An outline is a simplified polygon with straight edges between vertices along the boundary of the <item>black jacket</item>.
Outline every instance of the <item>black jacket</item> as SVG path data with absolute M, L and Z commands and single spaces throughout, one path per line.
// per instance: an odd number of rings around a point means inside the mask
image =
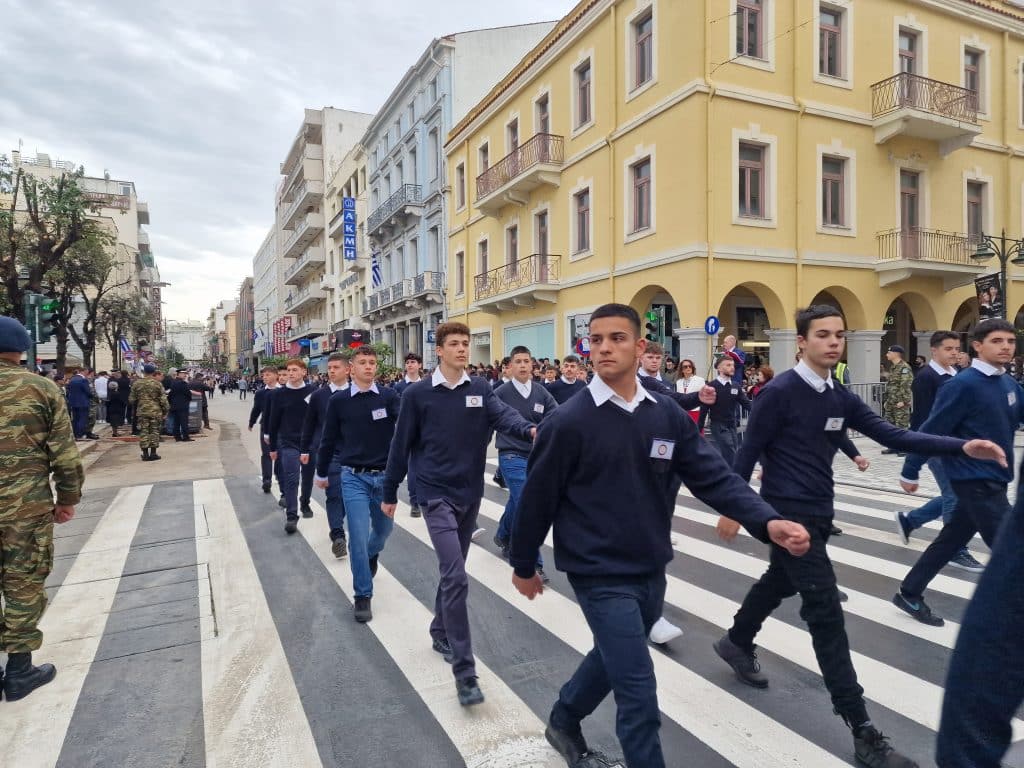
M 191 391 L 191 385 L 187 381 L 176 379 L 170 383 L 168 398 L 169 404 L 171 410 L 177 410 L 187 408 L 191 401 L 192 396 Z

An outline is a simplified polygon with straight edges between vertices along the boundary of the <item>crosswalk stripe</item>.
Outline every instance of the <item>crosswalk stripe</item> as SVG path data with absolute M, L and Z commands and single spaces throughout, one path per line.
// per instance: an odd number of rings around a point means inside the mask
M 87 675 L 98 650 L 129 552 L 152 486 L 142 485 L 120 490 L 83 547 L 39 624 L 44 636 L 44 647 L 35 661 L 54 661 L 59 672 L 53 682 L 39 689 L 23 701 L 3 704 L 3 726 L 0 730 L 0 752 L 7 765 L 44 767 L 56 764 Z
M 272 768 L 312 767 L 322 765 L 321 760 L 245 537 L 222 478 L 194 482 L 194 499 L 205 507 L 210 536 L 196 539 L 198 563 L 208 563 L 218 631 L 216 639 L 202 641 L 203 711 L 207 768 L 260 765 Z
M 822 768 L 848 766 L 847 762 L 816 745 L 686 668 L 655 652 L 652 657 L 659 684 L 658 693 L 660 708 L 663 713 L 739 768 L 790 768 L 795 765 Z M 481 547 L 475 547 L 466 564 L 469 575 L 506 602 L 581 654 L 589 653 L 593 645 L 592 636 L 575 603 L 553 590 L 548 590 L 538 599 L 529 601 L 516 595 L 511 584 L 511 569 L 500 559 Z M 398 513 L 395 523 L 427 545 L 432 546 L 423 522 Z M 408 509 L 407 505 L 399 504 L 400 509 Z
M 451 667 L 429 648 L 427 630 L 433 615 L 381 564 L 373 581 L 374 601 L 380 607 L 367 625 L 384 647 L 458 750 L 468 766 L 528 765 L 534 768 L 562 768 L 565 762 L 547 743 L 543 736 L 544 725 L 526 704 L 497 675 L 477 658 L 476 666 L 486 698 L 483 704 L 468 709 L 460 706 L 456 697 Z M 313 520 L 306 520 L 299 530 L 349 600 L 353 599 L 351 572 L 348 560 L 336 560 L 326 547 L 328 528 L 325 509 L 314 500 L 311 504 L 318 513 Z M 410 631 L 410 627 L 420 627 L 421 631 Z

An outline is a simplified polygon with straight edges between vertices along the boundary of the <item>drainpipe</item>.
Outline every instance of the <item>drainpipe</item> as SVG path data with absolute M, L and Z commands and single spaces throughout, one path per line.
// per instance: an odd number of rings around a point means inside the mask
M 709 23 L 711 0 L 704 0 L 704 32 L 703 39 L 704 79 L 709 89 L 705 111 L 705 200 L 706 204 L 705 223 L 707 242 L 705 292 L 705 304 L 708 316 L 718 311 L 712 306 L 713 292 L 715 230 L 714 225 L 715 197 L 712 178 L 713 168 L 713 151 L 712 136 L 714 99 L 718 88 L 712 79 Z M 706 356 L 710 365 L 715 338 L 707 335 Z
M 618 124 L 617 94 L 611 100 L 612 110 L 611 129 L 604 139 L 608 150 L 608 171 L 610 204 L 608 209 L 609 249 L 611 260 L 609 267 L 609 294 L 613 303 L 616 299 L 615 292 L 615 277 L 618 248 L 616 239 L 614 211 L 620 210 L 615 203 L 616 190 L 619 186 L 613 182 L 616 177 L 615 168 L 615 146 L 612 140 Z M 610 22 L 611 50 L 616 51 L 617 17 L 617 3 L 613 2 L 610 7 Z

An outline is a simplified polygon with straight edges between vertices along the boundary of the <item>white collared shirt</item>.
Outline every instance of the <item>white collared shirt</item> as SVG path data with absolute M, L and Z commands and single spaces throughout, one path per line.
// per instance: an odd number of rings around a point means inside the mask
M 572 385 L 576 383 L 579 379 L 574 380 L 570 381 L 563 375 L 564 376 L 560 376 L 561 381 L 567 385 Z
M 329 382 L 329 387 L 332 393 L 339 391 L 346 388 L 345 386 L 340 386 L 336 385 L 332 382 Z
M 929 367 L 933 369 L 937 373 L 941 375 L 945 375 L 956 376 L 957 371 L 954 367 L 944 368 L 934 360 L 929 361 Z
M 646 376 L 661 381 L 662 377 L 660 371 L 650 374 L 641 366 L 639 370 L 639 375 Z
M 1001 366 L 994 366 L 984 361 L 979 358 L 975 358 L 972 362 L 971 367 L 976 369 L 987 376 L 996 376 L 1005 373 L 1005 369 Z
M 290 389 L 291 389 L 295 390 L 304 388 L 306 385 L 304 384 L 294 385 L 289 382 L 285 384 L 285 386 Z
M 415 383 L 422 380 L 422 375 L 421 377 L 414 380 L 415 379 L 410 379 L 408 375 L 404 376 L 404 381 L 409 384 L 414 383 Z
M 532 382 L 529 378 L 525 383 L 522 383 L 517 379 L 512 378 L 511 382 L 518 393 L 525 399 L 529 399 L 532 389 Z
M 823 393 L 826 388 L 833 389 L 835 385 L 830 374 L 827 378 L 823 378 L 816 373 L 802 360 L 793 368 L 797 374 L 810 386 L 818 393 Z
M 629 413 L 633 413 L 642 401 L 646 399 L 656 403 L 656 398 L 642 386 L 638 376 L 636 380 L 636 392 L 631 400 L 627 401 L 613 390 L 601 379 L 599 375 L 595 375 L 593 379 L 588 385 L 588 389 L 595 403 L 599 407 L 609 401 Z
M 365 390 L 360 389 L 353 379 L 350 385 L 350 396 L 354 397 L 358 394 L 368 392 L 372 392 L 379 395 L 379 390 L 375 382 L 371 384 L 369 388 Z
M 461 385 L 470 381 L 469 375 L 463 370 L 462 375 L 458 381 L 453 384 L 448 382 L 438 366 L 434 371 L 431 377 L 431 383 L 432 387 L 436 387 L 442 385 L 452 390 Z
M 732 378 L 720 374 L 716 376 L 716 380 L 724 386 L 729 386 L 733 384 Z

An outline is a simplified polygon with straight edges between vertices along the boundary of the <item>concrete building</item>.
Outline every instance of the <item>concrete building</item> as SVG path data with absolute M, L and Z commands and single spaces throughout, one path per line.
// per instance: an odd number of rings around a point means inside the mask
M 345 156 L 336 169 L 329 169 L 329 178 L 325 201 L 328 219 L 327 260 L 329 317 L 335 342 L 338 333 L 347 329 L 364 329 L 362 306 L 366 296 L 370 260 L 366 224 L 368 197 L 365 147 L 357 143 Z M 346 201 L 350 199 L 349 208 L 345 209 Z
M 168 347 L 172 347 L 181 353 L 188 362 L 197 363 L 205 357 L 208 353 L 206 337 L 206 326 L 203 322 L 194 320 L 178 321 L 168 320 L 166 324 L 166 341 Z
M 277 243 L 278 235 L 276 227 L 271 227 L 253 260 L 253 305 L 255 338 L 253 344 L 254 354 L 258 365 L 258 360 L 272 355 L 271 327 L 273 319 L 278 316 L 278 295 L 279 275 L 282 265 L 277 257 Z
M 1015 3 L 986 0 L 843 2 L 744 2 L 716 0 L 695 11 L 691 4 L 653 0 L 584 0 L 453 128 L 446 145 L 450 192 L 448 311 L 473 329 L 474 361 L 498 359 L 517 343 L 527 343 L 535 354 L 558 357 L 577 347 L 595 306 L 617 300 L 654 315 L 659 332 L 676 354 L 707 364 L 711 350 L 705 322 L 711 315 L 748 350 L 779 371 L 792 366 L 795 348 L 794 309 L 813 303 L 834 303 L 847 317 L 849 366 L 855 381 L 878 381 L 884 346 L 900 342 L 912 354 L 921 352 L 934 329 L 968 330 L 979 314 L 973 278 L 1000 268 L 972 258 L 982 234 L 1024 232 L 1024 16 Z M 1010 266 L 1007 307 L 1011 318 L 1024 308 L 1024 270 Z
M 374 340 L 389 343 L 399 360 L 408 350 L 422 353 L 428 366 L 435 362 L 432 331 L 444 316 L 444 276 L 448 235 L 444 201 L 445 184 L 444 141 L 449 131 L 554 25 L 554 21 L 517 26 L 464 32 L 434 39 L 397 85 L 370 124 L 361 142 L 368 153 L 369 215 L 366 224 L 371 250 L 379 265 L 380 282 L 375 282 L 373 270 L 367 271 L 368 293 L 362 307 L 363 317 L 372 330 Z
M 239 368 L 243 371 L 252 371 L 254 367 L 253 353 L 255 321 L 253 292 L 254 286 L 252 277 L 246 277 L 239 288 L 237 334 L 236 339 L 237 356 Z
M 207 319 L 206 330 L 206 341 L 209 357 L 212 362 L 222 365 L 233 371 L 237 366 L 237 355 L 234 339 L 237 335 L 237 299 L 230 299 L 219 302 L 217 306 L 211 308 Z M 229 358 L 234 353 L 236 357 L 233 367 Z

